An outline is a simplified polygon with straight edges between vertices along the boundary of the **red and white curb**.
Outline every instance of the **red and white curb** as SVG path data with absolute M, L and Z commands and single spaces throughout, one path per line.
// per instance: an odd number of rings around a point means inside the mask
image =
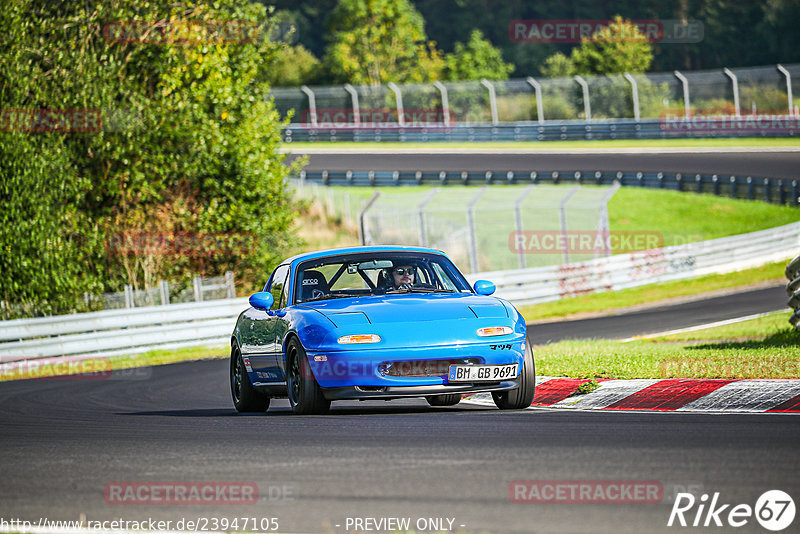
M 800 380 L 778 379 L 737 380 L 719 379 L 645 379 L 629 380 L 597 379 L 599 387 L 590 393 L 581 394 L 577 391 L 581 385 L 591 381 L 587 379 L 537 377 L 535 396 L 531 408 L 542 408 L 614 411 L 612 410 L 699 412 L 800 413 Z M 463 401 L 478 405 L 495 406 L 488 392 L 471 396 Z

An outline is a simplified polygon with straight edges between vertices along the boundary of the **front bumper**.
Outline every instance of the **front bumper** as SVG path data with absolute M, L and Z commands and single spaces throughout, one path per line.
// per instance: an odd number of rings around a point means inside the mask
M 399 348 L 362 347 L 357 350 L 327 351 L 308 351 L 307 355 L 313 375 L 320 387 L 331 391 L 347 389 L 354 394 L 347 398 L 365 398 L 361 394 L 371 392 L 354 388 L 385 388 L 378 397 L 385 397 L 391 392 L 396 396 L 415 396 L 480 391 L 496 391 L 516 387 L 516 378 L 494 383 L 452 383 L 447 380 L 447 364 L 445 362 L 437 372 L 414 376 L 414 369 L 430 367 L 414 365 L 414 362 L 443 362 L 457 360 L 467 360 L 471 363 L 485 365 L 517 364 L 520 372 L 524 364 L 525 338 L 501 339 L 478 343 L 429 347 Z M 410 376 L 399 376 L 393 373 L 392 368 L 411 369 Z M 428 390 L 417 389 L 424 387 L 433 388 Z M 500 386 L 506 382 L 514 385 Z
M 371 389 L 370 387 L 358 386 L 341 387 L 322 389 L 325 398 L 332 401 L 337 400 L 355 400 L 378 399 L 387 400 L 410 397 L 419 397 L 448 394 L 460 394 L 514 390 L 518 387 L 518 382 L 514 380 L 501 382 L 478 384 L 458 384 L 431 386 L 393 386 Z

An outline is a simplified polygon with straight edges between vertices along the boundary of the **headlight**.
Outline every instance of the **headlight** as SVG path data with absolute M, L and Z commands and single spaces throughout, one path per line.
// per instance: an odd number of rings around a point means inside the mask
M 343 336 L 338 339 L 338 344 L 361 344 L 376 343 L 381 341 L 380 336 L 375 334 L 362 334 L 358 335 L 349 335 Z
M 498 326 L 494 327 L 487 327 L 481 328 L 477 330 L 477 335 L 481 337 L 485 337 L 498 336 L 510 334 L 513 332 L 512 328 L 505 326 Z

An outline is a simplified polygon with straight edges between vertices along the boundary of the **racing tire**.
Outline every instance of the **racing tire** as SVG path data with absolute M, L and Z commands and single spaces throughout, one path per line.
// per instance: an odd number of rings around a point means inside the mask
M 234 342 L 231 349 L 230 370 L 230 381 L 232 398 L 234 406 L 238 412 L 265 412 L 269 407 L 270 401 L 269 397 L 259 392 L 253 387 L 245 368 L 240 349 L 238 343 Z
M 526 339 L 525 348 L 525 354 L 522 372 L 519 377 L 519 387 L 512 390 L 492 393 L 493 400 L 498 408 L 502 410 L 524 409 L 532 405 L 535 389 L 535 367 L 531 345 Z
M 452 406 L 458 404 L 461 400 L 461 394 L 445 394 L 441 395 L 437 395 L 425 397 L 427 401 L 430 406 L 435 407 Z
M 289 400 L 293 413 L 301 415 L 323 414 L 328 412 L 330 407 L 330 401 L 325 398 L 320 387 L 314 377 L 304 349 L 302 345 L 297 338 L 292 338 L 287 345 L 287 391 Z

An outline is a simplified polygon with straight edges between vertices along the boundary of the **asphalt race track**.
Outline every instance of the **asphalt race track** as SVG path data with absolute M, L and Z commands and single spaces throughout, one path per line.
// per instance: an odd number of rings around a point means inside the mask
M 334 170 L 465 171 L 505 170 L 524 171 L 561 170 L 565 171 L 584 170 L 703 173 L 708 174 L 785 178 L 797 179 L 800 165 L 800 151 L 750 152 L 733 149 L 729 151 L 676 152 L 668 151 L 661 153 L 652 151 L 634 152 L 577 152 L 480 153 L 459 152 L 447 153 L 418 153 L 408 152 L 391 154 L 323 153 L 309 153 L 307 170 Z M 303 149 L 293 150 L 298 154 L 303 154 Z M 287 156 L 287 162 L 298 156 Z
M 687 488 L 696 494 L 720 492 L 719 502 L 752 505 L 765 490 L 780 489 L 796 497 L 800 492 L 800 465 L 797 460 L 800 418 L 786 415 L 727 415 L 559 412 L 537 409 L 509 413 L 464 404 L 451 408 L 429 408 L 423 400 L 335 403 L 330 416 L 292 417 L 286 401 L 275 401 L 267 414 L 239 415 L 232 408 L 227 381 L 229 364 L 224 360 L 210 360 L 129 371 L 103 379 L 56 379 L 0 383 L 0 497 L 2 516 L 36 521 L 47 519 L 127 520 L 256 517 L 278 517 L 281 532 L 346 532 L 347 518 L 411 518 L 448 518 L 458 532 L 666 532 L 674 494 Z M 131 505 L 106 503 L 103 489 L 109 484 L 140 481 L 167 482 L 249 481 L 259 485 L 259 501 L 252 505 Z M 656 504 L 551 504 L 510 502 L 509 486 L 517 480 L 556 481 L 654 481 L 664 489 Z M 707 319 L 696 303 L 688 303 L 657 313 Z M 620 335 L 639 323 L 624 315 L 608 318 L 607 331 Z M 769 290 L 737 298 L 740 311 L 755 309 L 771 295 Z M 764 531 L 752 520 L 737 532 Z M 696 506 L 686 518 L 693 520 Z

